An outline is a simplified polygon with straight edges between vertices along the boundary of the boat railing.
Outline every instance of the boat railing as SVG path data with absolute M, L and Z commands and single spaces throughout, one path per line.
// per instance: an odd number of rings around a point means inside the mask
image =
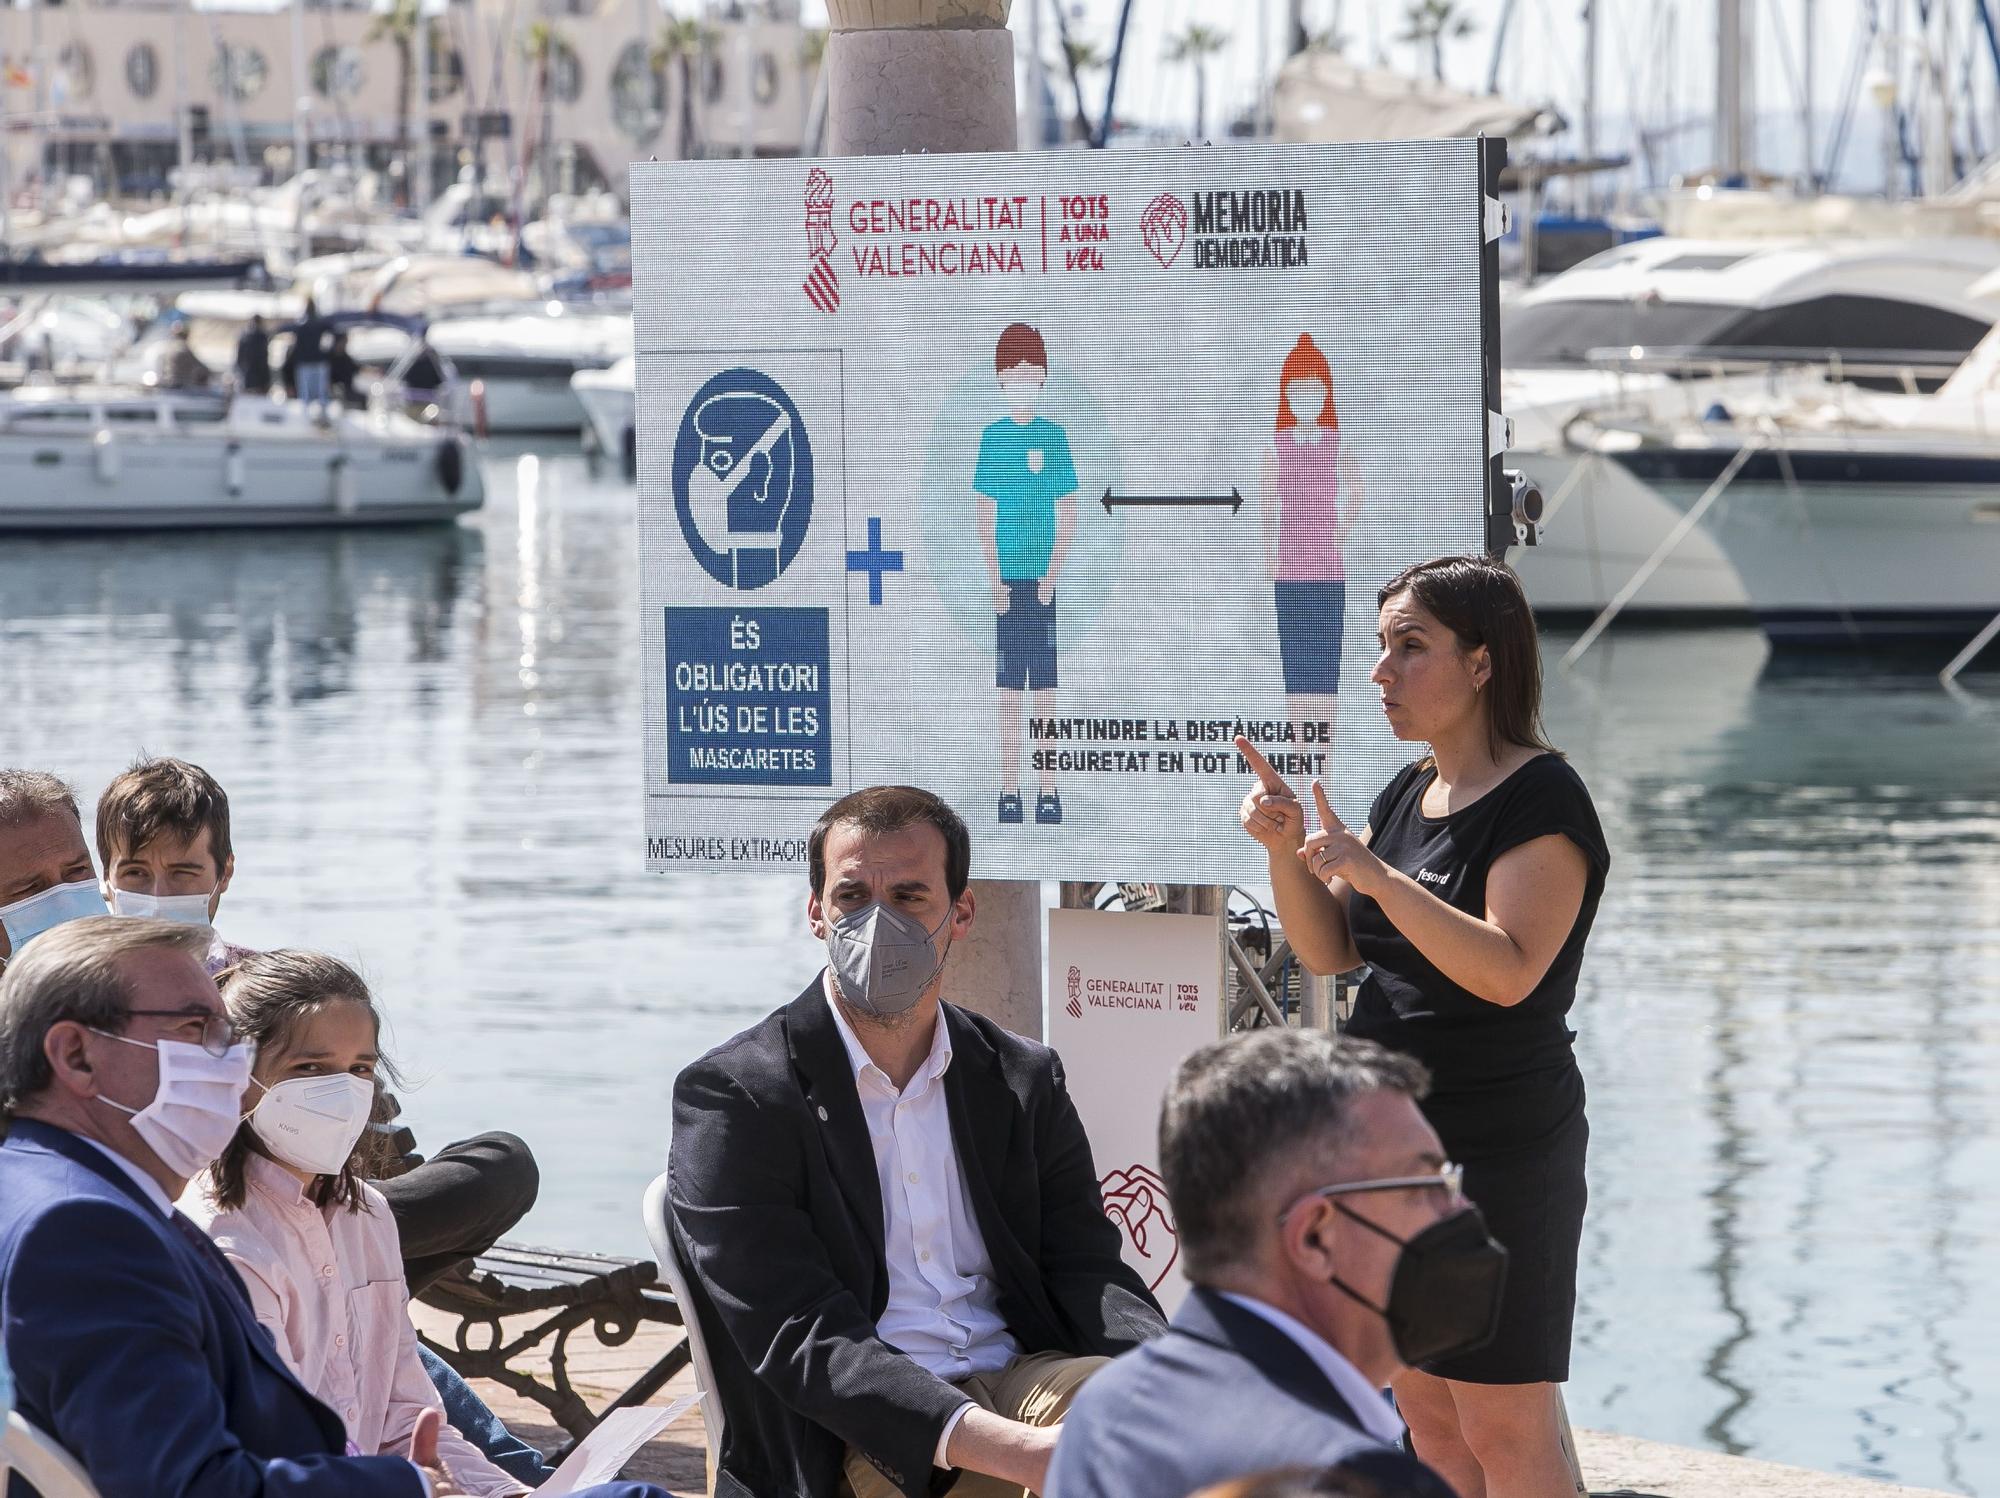
M 1698 380 L 1704 378 L 1718 380 L 1760 376 L 1789 383 L 1801 375 L 1817 374 L 1833 382 L 1891 381 L 1906 394 L 1922 394 L 1924 384 L 1938 385 L 1965 361 L 1966 355 L 1937 350 L 1846 350 L 1837 347 L 1661 347 L 1605 347 L 1588 350 L 1583 358 L 1588 365 L 1615 373 Z
M 1754 347 L 1595 348 L 1585 355 L 1586 363 L 1615 377 L 1616 397 L 1593 404 L 1606 413 L 1660 417 L 1664 407 L 1677 403 L 1682 420 L 1704 421 L 1717 404 L 1747 396 L 1771 403 L 1808 393 L 1825 397 L 1846 410 L 1848 395 L 1864 388 L 1913 396 L 1934 392 L 1962 365 L 1966 356 L 1933 350 L 1861 350 Z

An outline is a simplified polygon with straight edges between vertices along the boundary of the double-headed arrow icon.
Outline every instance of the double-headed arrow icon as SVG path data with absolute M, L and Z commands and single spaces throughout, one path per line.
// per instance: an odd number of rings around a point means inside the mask
M 1108 486 L 1100 500 L 1106 513 L 1110 514 L 1117 507 L 1228 507 L 1232 515 L 1240 511 L 1244 501 L 1239 491 L 1233 487 L 1227 495 L 1116 495 Z

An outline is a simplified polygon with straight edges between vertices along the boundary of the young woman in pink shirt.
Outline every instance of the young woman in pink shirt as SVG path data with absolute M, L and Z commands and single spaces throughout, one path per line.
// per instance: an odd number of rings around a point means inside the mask
M 342 1417 L 356 1452 L 403 1454 L 420 1415 L 443 1405 L 417 1354 L 397 1230 L 386 1201 L 356 1169 L 379 1071 L 390 1072 L 379 1045 L 380 1020 L 365 984 L 349 966 L 321 953 L 281 950 L 250 955 L 221 977 L 224 999 L 239 1036 L 258 1045 L 245 1122 L 212 1169 L 191 1183 L 180 1207 L 208 1232 L 242 1278 L 258 1320 L 271 1331 L 281 1355 L 307 1388 Z M 507 1498 L 529 1492 L 447 1424 L 438 1435 L 438 1455 L 462 1492 L 475 1498 Z

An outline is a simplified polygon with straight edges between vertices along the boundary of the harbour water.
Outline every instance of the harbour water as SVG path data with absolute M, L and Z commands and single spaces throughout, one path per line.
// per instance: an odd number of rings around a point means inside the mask
M 1570 1408 L 1576 1423 L 1971 1494 L 2000 1495 L 2000 1291 L 1988 1267 L 2000 1259 L 2000 678 L 1967 678 L 1987 709 L 1954 701 L 1928 676 L 1768 665 L 1760 635 L 1750 628 L 1613 636 L 1549 686 L 1551 729 L 1594 787 L 1616 860 L 1574 1021 L 1592 1098 L 1591 1190 Z M 359 959 L 391 1017 L 390 1047 L 412 1078 L 405 1109 L 426 1145 L 501 1126 L 528 1137 L 543 1163 L 542 1197 L 520 1237 L 643 1253 L 638 1194 L 665 1160 L 671 1079 L 680 1064 L 793 994 L 818 966 L 798 880 L 647 877 L 639 868 L 639 676 L 632 488 L 573 454 L 494 447 L 486 511 L 454 529 L 0 540 L 0 762 L 58 769 L 89 799 L 142 750 L 203 762 L 232 792 L 238 870 L 220 924 L 237 942 L 320 946 Z

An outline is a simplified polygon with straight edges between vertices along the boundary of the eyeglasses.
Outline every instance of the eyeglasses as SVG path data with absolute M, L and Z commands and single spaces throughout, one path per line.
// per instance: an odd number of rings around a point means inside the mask
M 1281 1213 L 1278 1220 L 1282 1223 L 1309 1198 L 1328 1198 L 1392 1190 L 1429 1188 L 1443 1190 L 1451 1202 L 1462 1199 L 1463 1166 L 1447 1161 L 1435 1173 L 1376 1179 L 1330 1185 L 1307 1193 Z
M 210 1055 L 218 1058 L 225 1056 L 236 1041 L 238 1033 L 229 1019 L 223 1014 L 200 1010 L 131 1009 L 126 1011 L 127 1017 L 155 1017 L 187 1021 L 202 1020 L 203 1026 L 199 1043 L 202 1049 Z

